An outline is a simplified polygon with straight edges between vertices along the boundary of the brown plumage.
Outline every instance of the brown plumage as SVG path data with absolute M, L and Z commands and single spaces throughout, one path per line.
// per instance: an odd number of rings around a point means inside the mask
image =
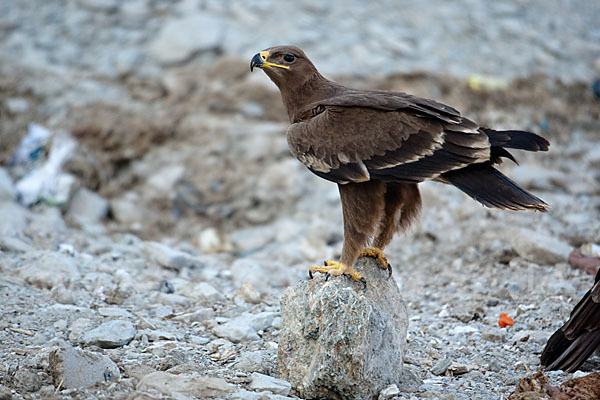
M 541 200 L 522 189 L 492 166 L 503 157 L 515 160 L 506 148 L 522 149 L 532 151 L 547 151 L 549 143 L 541 137 L 532 133 L 520 131 L 497 131 L 480 127 L 453 108 L 434 101 L 399 92 L 357 90 L 348 88 L 324 78 L 301 50 L 292 46 L 281 46 L 268 49 L 255 55 L 251 62 L 251 68 L 260 67 L 279 88 L 291 123 L 287 131 L 288 144 L 293 155 L 315 174 L 338 184 L 342 204 L 344 221 L 344 239 L 341 262 L 350 267 L 368 244 L 383 249 L 391 240 L 394 232 L 406 229 L 419 213 L 422 204 L 417 184 L 426 180 L 434 180 L 454 185 L 470 196 L 488 207 L 516 210 L 527 209 L 546 211 L 547 205 Z M 340 269 L 332 274 L 346 273 Z
M 576 371 L 589 357 L 596 349 L 600 348 L 600 269 L 596 275 L 593 287 L 588 291 L 574 308 L 568 321 L 550 337 L 541 356 L 541 364 L 549 370 L 562 370 L 570 372 Z

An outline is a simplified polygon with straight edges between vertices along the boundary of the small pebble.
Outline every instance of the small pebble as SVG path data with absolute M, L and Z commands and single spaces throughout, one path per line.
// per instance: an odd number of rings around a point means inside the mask
M 441 359 L 431 368 L 430 372 L 435 375 L 439 375 L 437 376 L 443 375 L 453 362 L 449 359 Z

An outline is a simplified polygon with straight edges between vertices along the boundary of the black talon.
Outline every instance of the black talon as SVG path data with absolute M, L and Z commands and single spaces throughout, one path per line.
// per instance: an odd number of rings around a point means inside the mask
M 388 279 L 391 278 L 392 274 L 393 270 L 392 272 L 392 268 L 391 264 L 388 263 L 387 265 L 388 273 L 389 271 Z
M 308 273 L 309 277 L 309 279 L 313 279 L 313 275 L 311 270 L 309 269 Z
M 325 281 L 327 282 L 330 277 L 331 276 L 329 272 L 327 272 L 325 276 Z
M 364 286 L 363 289 L 366 289 L 367 287 L 367 282 L 365 278 L 363 276 L 362 278 L 361 276 L 360 281 Z

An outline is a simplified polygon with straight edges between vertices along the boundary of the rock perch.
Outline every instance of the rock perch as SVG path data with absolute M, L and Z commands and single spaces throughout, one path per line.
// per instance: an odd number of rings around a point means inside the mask
M 362 284 L 345 277 L 330 278 L 327 282 L 323 276 L 300 282 L 294 287 L 287 289 L 281 301 L 282 326 L 278 355 L 281 378 L 291 383 L 296 394 L 306 399 L 367 399 L 376 397 L 381 390 L 401 380 L 408 322 L 406 308 L 394 278 L 388 278 L 388 272 L 382 269 L 374 258 L 360 258 L 355 265 L 356 270 L 364 276 L 368 283 L 365 290 Z

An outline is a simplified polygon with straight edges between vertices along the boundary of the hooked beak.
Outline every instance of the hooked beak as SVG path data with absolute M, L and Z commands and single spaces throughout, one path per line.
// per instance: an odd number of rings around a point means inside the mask
M 260 68 L 267 68 L 276 67 L 285 69 L 289 69 L 289 66 L 285 66 L 283 65 L 277 64 L 267 61 L 269 55 L 269 51 L 262 51 L 253 56 L 251 60 L 250 65 L 251 73 L 255 67 Z

